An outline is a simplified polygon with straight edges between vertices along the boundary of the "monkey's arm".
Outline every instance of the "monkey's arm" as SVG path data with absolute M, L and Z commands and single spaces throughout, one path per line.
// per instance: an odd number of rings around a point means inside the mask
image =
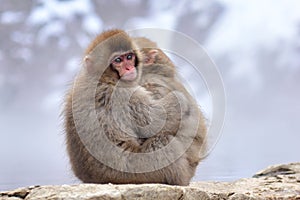
M 151 123 L 146 128 L 140 129 L 139 135 L 144 138 L 144 141 L 139 148 L 139 152 L 149 152 L 154 151 L 161 148 L 165 146 L 173 139 L 177 137 L 177 134 L 182 122 L 183 122 L 182 118 L 186 117 L 186 113 L 188 113 L 189 105 L 187 98 L 181 93 L 177 91 L 170 92 L 162 98 L 158 100 L 153 100 L 154 104 L 150 106 L 149 110 L 153 112 L 152 119 Z M 158 119 L 153 119 L 153 116 L 157 118 Z M 155 106 L 158 109 L 154 109 Z

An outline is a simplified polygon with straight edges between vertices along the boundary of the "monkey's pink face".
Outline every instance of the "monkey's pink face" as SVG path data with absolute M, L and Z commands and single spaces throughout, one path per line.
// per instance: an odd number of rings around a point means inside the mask
M 134 53 L 130 52 L 131 53 L 128 53 L 120 55 L 117 56 L 112 59 L 111 63 L 114 69 L 117 70 L 121 80 L 129 81 L 133 81 L 137 76 L 137 69 L 136 71 L 135 63 L 136 57 Z

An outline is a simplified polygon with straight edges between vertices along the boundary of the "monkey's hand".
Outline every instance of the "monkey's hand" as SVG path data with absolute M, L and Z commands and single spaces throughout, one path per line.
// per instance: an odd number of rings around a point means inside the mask
M 147 153 L 155 151 L 164 147 L 165 146 L 172 140 L 173 136 L 169 135 L 171 134 L 166 132 L 161 132 L 161 133 L 154 136 L 145 140 L 145 142 L 140 146 L 139 151 L 142 153 Z
M 162 84 L 156 83 L 147 83 L 141 86 L 146 89 L 146 90 L 150 92 L 153 99 L 157 100 L 162 98 L 168 94 L 168 93 L 172 91 L 167 87 Z
M 124 149 L 124 151 L 134 152 L 138 152 L 138 151 L 140 147 L 140 145 L 137 140 L 131 139 L 129 140 L 120 142 L 118 145 L 120 147 L 123 149 Z

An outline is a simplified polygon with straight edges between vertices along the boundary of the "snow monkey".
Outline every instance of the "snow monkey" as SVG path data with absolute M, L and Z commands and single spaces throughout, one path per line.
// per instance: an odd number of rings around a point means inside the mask
M 67 148 L 73 171 L 78 178 L 86 183 L 109 183 L 120 184 L 159 183 L 175 185 L 188 185 L 195 172 L 197 166 L 201 159 L 201 152 L 205 149 L 206 127 L 203 116 L 195 101 L 180 82 L 175 78 L 176 70 L 170 59 L 151 41 L 146 38 L 132 38 L 126 32 L 117 29 L 103 32 L 94 39 L 85 52 L 81 68 L 66 96 L 63 114 L 65 126 Z

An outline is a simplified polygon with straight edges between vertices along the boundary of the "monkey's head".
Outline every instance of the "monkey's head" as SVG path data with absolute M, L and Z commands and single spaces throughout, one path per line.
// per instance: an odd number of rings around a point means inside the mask
M 156 43 L 147 38 L 143 37 L 135 37 L 137 38 L 133 38 L 141 53 L 142 53 L 142 57 L 143 59 L 142 61 L 144 65 L 142 65 L 148 67 L 146 66 L 160 65 L 168 65 L 171 69 L 171 67 L 175 68 L 175 66 L 173 63 L 165 53 L 158 47 Z
M 101 74 L 100 82 L 103 82 L 116 84 L 119 81 L 128 83 L 135 82 L 139 79 L 140 75 L 140 67 L 139 63 L 141 59 L 141 53 L 137 49 L 131 38 L 124 31 L 120 30 L 111 30 L 104 32 L 98 36 L 96 38 L 89 46 L 86 51 L 86 55 L 84 59 L 84 63 L 89 74 L 93 76 Z

